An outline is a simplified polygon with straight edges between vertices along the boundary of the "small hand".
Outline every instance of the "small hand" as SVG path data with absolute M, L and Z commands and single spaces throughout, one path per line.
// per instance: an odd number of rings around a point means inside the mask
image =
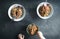
M 24 39 L 24 35 L 20 34 L 18 36 L 19 39 Z
M 47 39 L 42 35 L 44 34 L 40 31 L 38 31 L 37 34 L 38 35 L 40 39 Z

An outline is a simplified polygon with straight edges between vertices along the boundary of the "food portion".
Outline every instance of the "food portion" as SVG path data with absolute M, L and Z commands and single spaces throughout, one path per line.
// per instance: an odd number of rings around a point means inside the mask
M 43 17 L 47 17 L 51 12 L 51 6 L 48 4 L 42 4 L 44 5 L 40 6 L 39 11 L 40 15 Z
M 37 33 L 38 29 L 38 28 L 35 24 L 31 24 L 27 26 L 29 27 L 27 29 L 29 34 L 31 35 L 35 35 Z
M 17 19 L 19 18 L 23 15 L 23 11 L 22 7 L 18 6 L 13 8 L 12 8 L 11 12 L 11 16 Z

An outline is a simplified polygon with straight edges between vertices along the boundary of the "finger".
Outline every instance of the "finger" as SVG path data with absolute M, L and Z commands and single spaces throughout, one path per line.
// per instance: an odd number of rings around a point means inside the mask
M 40 31 L 39 31 L 36 33 L 40 36 L 44 34 Z
M 22 38 L 22 34 L 20 34 L 19 33 L 18 38 Z
M 21 35 L 22 34 L 17 35 L 20 37 Z
M 44 34 L 40 31 L 38 31 L 37 34 L 38 35 L 40 39 L 47 39 L 42 35 Z

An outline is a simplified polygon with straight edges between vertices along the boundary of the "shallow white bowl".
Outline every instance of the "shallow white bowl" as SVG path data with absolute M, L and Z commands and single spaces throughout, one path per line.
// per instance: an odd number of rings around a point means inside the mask
M 40 3 L 37 7 L 37 15 L 42 19 L 46 19 L 50 18 L 53 14 L 53 7 L 50 3 L 46 2 L 44 2 Z M 41 16 L 39 12 L 39 8 L 44 4 L 49 4 L 51 7 L 51 12 L 48 16 L 44 17 Z
M 8 14 L 9 18 L 13 20 L 14 21 L 19 21 L 23 20 L 24 16 L 25 18 L 26 13 L 25 9 L 22 5 L 18 4 L 13 4 L 13 6 L 12 4 L 8 10 Z M 13 18 L 11 15 L 11 9 L 15 7 L 16 7 L 19 6 L 23 8 L 23 12 L 24 12 L 22 16 L 23 17 L 21 17 L 17 19 Z

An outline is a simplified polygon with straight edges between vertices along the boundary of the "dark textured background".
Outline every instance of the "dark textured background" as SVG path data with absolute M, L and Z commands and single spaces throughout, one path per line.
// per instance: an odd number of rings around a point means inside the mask
M 39 39 L 39 37 L 37 35 L 33 36 L 29 36 L 26 31 L 25 28 L 26 30 L 27 25 L 31 23 L 35 23 L 37 26 L 38 24 L 39 30 L 41 30 L 46 38 L 47 39 L 60 39 L 60 0 L 48 0 L 49 3 L 51 3 L 54 9 L 54 13 L 52 17 L 46 20 L 43 20 L 38 17 L 36 13 L 36 9 L 38 4 L 45 1 L 46 0 L 0 0 L 0 39 L 17 39 L 17 35 L 20 33 L 24 34 L 25 35 L 25 39 Z M 21 21 L 19 22 L 15 22 L 11 20 L 10 19 L 8 16 L 8 11 L 9 7 L 13 4 L 16 4 L 14 3 L 20 4 L 24 6 L 26 10 L 26 14 L 25 18 Z

